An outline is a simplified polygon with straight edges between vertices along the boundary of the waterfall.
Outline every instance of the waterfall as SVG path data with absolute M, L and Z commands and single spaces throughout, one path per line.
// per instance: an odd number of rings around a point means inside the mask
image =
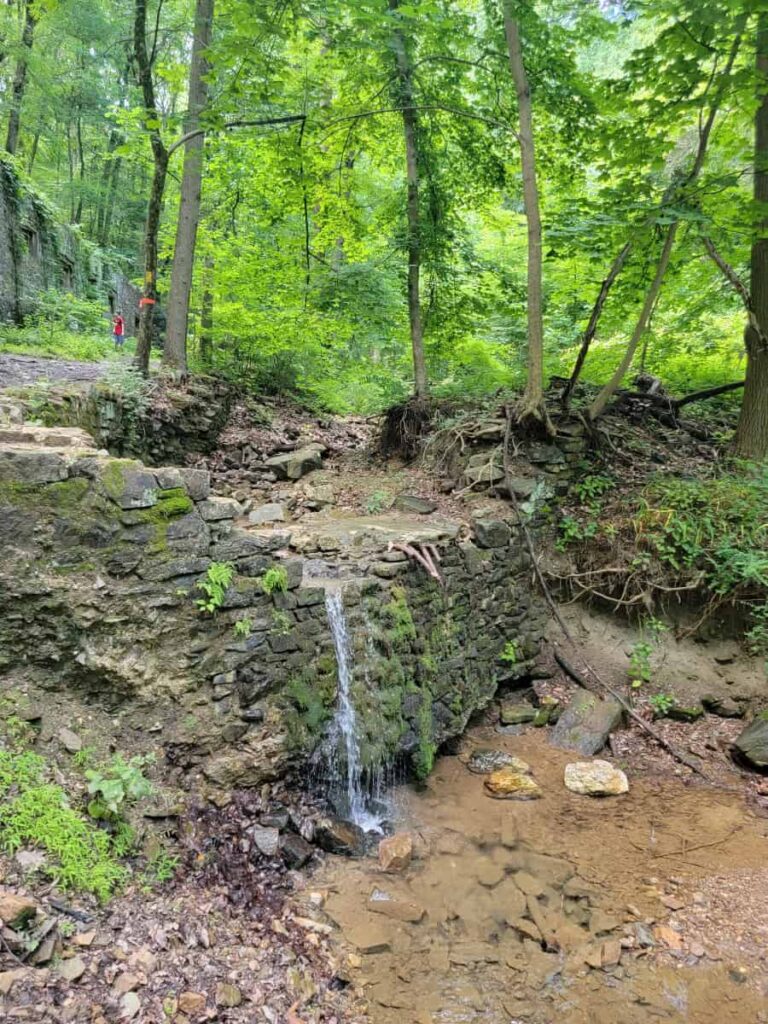
M 338 674 L 338 699 L 333 731 L 343 743 L 345 758 L 346 792 L 347 814 L 350 820 L 365 831 L 381 831 L 381 819 L 368 808 L 366 796 L 363 786 L 363 773 L 357 727 L 357 718 L 351 691 L 352 679 L 352 657 L 341 590 L 326 590 L 326 608 L 335 650 Z

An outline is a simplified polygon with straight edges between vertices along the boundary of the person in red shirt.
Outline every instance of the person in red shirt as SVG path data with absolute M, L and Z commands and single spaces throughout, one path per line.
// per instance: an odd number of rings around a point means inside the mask
M 125 336 L 124 332 L 125 326 L 123 317 L 118 314 L 113 317 L 113 334 L 116 351 L 122 348 L 124 342 Z

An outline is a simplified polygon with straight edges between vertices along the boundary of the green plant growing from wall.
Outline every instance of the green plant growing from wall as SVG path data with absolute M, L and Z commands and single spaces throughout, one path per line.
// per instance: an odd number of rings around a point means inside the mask
M 415 776 L 422 781 L 428 777 L 434 766 L 434 761 L 437 748 L 433 740 L 432 694 L 426 687 L 422 692 L 422 702 L 419 709 L 418 728 L 418 747 L 413 760 Z
M 287 613 L 283 610 L 273 609 L 272 614 L 272 629 L 274 633 L 281 636 L 285 636 L 289 634 L 293 625 L 291 619 Z
M 502 651 L 499 657 L 500 661 L 513 665 L 519 661 L 520 655 L 519 646 L 516 640 L 511 640 L 506 642 Z
M 235 622 L 233 629 L 234 634 L 237 638 L 244 639 L 250 636 L 252 629 L 252 620 L 247 617 L 243 617 Z
M 196 588 L 203 592 L 205 596 L 196 600 L 196 604 L 201 613 L 214 614 L 223 604 L 227 590 L 233 580 L 235 572 L 233 564 L 228 562 L 212 562 L 208 568 L 204 577 L 196 582 Z
M 264 574 L 261 579 L 261 586 L 265 593 L 270 594 L 277 592 L 285 592 L 288 587 L 288 575 L 286 569 L 281 566 L 271 566 Z

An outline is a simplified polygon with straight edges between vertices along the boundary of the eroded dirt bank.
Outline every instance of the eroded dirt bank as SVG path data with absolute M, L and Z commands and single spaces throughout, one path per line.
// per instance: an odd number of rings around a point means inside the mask
M 728 789 L 671 777 L 630 774 L 630 793 L 619 798 L 591 799 L 565 790 L 562 769 L 574 756 L 552 748 L 541 733 L 503 737 L 487 726 L 469 733 L 462 754 L 442 758 L 424 790 L 403 787 L 397 794 L 400 825 L 415 834 L 415 859 L 402 875 L 383 874 L 373 858 L 355 862 L 333 860 L 312 885 L 328 890 L 325 910 L 351 953 L 349 975 L 374 1024 L 525 1021 L 540 1024 L 562 1019 L 572 1024 L 632 1024 L 654 1020 L 678 1022 L 758 1022 L 768 1020 L 768 970 L 763 959 L 768 935 L 768 823 L 747 807 L 735 773 Z M 464 766 L 469 749 L 489 745 L 527 760 L 543 792 L 542 799 L 526 802 L 493 800 L 484 795 L 482 779 Z

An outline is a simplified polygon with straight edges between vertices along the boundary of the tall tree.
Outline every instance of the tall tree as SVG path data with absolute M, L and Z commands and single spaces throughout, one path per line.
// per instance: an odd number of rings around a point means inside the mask
M 419 119 L 414 97 L 412 69 L 412 64 L 405 36 L 397 21 L 399 0 L 388 0 L 388 6 L 393 18 L 392 46 L 395 57 L 397 76 L 396 99 L 402 110 L 402 117 L 406 156 L 407 198 L 407 254 L 408 264 L 407 287 L 409 320 L 414 372 L 415 395 L 419 398 L 425 398 L 428 393 L 428 381 L 424 348 L 420 291 L 421 259 L 420 179 L 419 166 Z
M 519 23 L 509 0 L 505 0 L 503 7 L 503 21 L 510 66 L 518 101 L 519 141 L 521 155 L 524 209 L 527 229 L 527 383 L 517 411 L 522 424 L 543 424 L 551 430 L 543 396 L 544 374 L 543 362 L 544 354 L 542 295 L 542 231 L 533 126 L 531 93 L 523 55 Z
M 21 47 L 16 63 L 11 90 L 11 102 L 9 115 L 5 148 L 7 152 L 13 155 L 17 151 L 21 122 L 21 111 L 27 83 L 29 60 L 34 41 L 35 30 L 38 20 L 38 16 L 35 4 L 36 0 L 27 0 L 24 10 L 24 23 L 21 42 Z
M 169 154 L 161 135 L 161 119 L 156 100 L 153 69 L 153 61 L 157 51 L 153 44 L 151 57 L 147 47 L 147 0 L 135 0 L 134 12 L 133 53 L 143 100 L 144 124 L 149 136 L 153 158 L 153 173 L 148 204 L 144 236 L 144 272 L 135 355 L 135 363 L 139 370 L 147 374 L 154 331 L 154 313 L 157 300 L 158 240 L 164 193 L 169 160 Z
M 765 459 L 768 455 L 768 350 L 764 342 L 768 333 L 768 12 L 758 14 L 756 40 L 757 106 L 755 115 L 753 195 L 757 221 L 751 249 L 751 262 L 750 287 L 752 307 L 759 329 L 751 321 L 744 331 L 747 355 L 747 371 L 743 400 L 735 438 L 735 449 L 740 456 L 752 459 Z
M 721 73 L 717 74 L 719 61 L 716 53 L 708 89 L 715 83 L 706 118 L 700 120 L 697 144 L 693 161 L 689 171 L 672 182 L 662 205 L 662 214 L 668 218 L 670 214 L 664 210 L 664 206 L 680 206 L 690 202 L 690 192 L 698 180 L 703 169 L 712 130 L 724 98 L 731 83 L 731 75 L 740 47 L 747 15 L 741 12 L 737 17 L 726 63 Z M 669 265 L 680 225 L 679 215 L 672 211 L 672 219 L 664 233 L 664 239 L 652 281 L 647 290 L 635 327 L 620 361 L 610 380 L 604 386 L 589 407 L 589 416 L 592 421 L 602 414 L 632 364 L 637 349 L 648 328 L 650 318 L 658 300 Z
M 185 123 L 185 150 L 170 289 L 168 301 L 168 315 L 163 363 L 184 375 L 187 371 L 187 333 L 189 308 L 202 190 L 204 135 L 199 124 L 208 98 L 207 76 L 209 71 L 207 55 L 211 40 L 214 11 L 214 0 L 197 0 L 189 78 L 188 113 Z

